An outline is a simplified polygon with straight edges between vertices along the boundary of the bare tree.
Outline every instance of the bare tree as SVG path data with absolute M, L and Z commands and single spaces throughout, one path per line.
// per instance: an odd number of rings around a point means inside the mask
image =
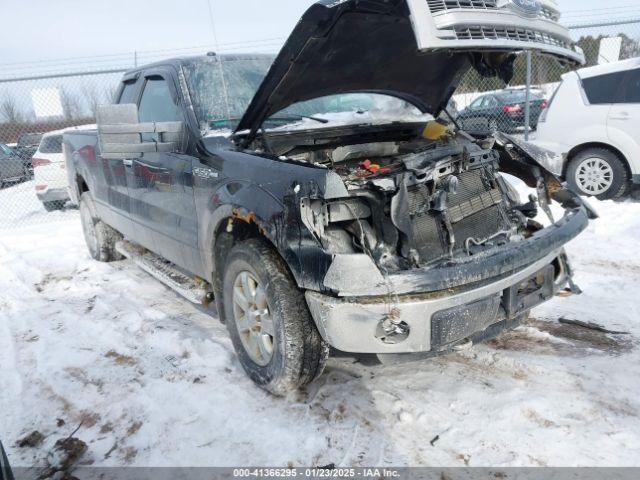
M 115 85 L 112 85 L 104 87 L 103 92 L 104 99 L 106 104 L 111 104 L 115 102 L 115 98 L 117 91 L 117 86 Z
M 5 91 L 2 96 L 2 100 L 0 102 L 0 113 L 4 119 L 8 123 L 20 123 L 23 118 L 14 96 Z
M 103 104 L 102 99 L 100 93 L 94 85 L 83 87 L 82 92 L 86 103 L 91 113 L 91 116 L 95 117 L 97 110 L 98 105 Z
M 69 120 L 81 117 L 82 110 L 78 97 L 72 94 L 62 86 L 57 89 L 59 90 L 60 100 L 63 112 L 65 119 Z

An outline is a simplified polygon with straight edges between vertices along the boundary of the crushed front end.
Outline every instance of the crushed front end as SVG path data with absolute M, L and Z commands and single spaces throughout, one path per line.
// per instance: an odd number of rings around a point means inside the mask
M 595 215 L 583 201 L 562 186 L 559 181 L 536 162 L 515 138 L 498 134 L 492 138 L 475 139 L 463 133 L 445 132 L 437 138 L 425 138 L 425 133 L 413 140 L 373 142 L 297 154 L 297 159 L 325 165 L 333 174 L 338 173 L 346 189 L 342 198 L 300 198 L 301 220 L 334 259 L 323 280 L 325 292 L 307 291 L 306 297 L 311 312 L 323 337 L 335 348 L 346 352 L 388 354 L 445 351 L 495 335 L 504 329 L 516 327 L 531 309 L 563 291 L 577 291 L 563 246 L 581 232 Z M 515 175 L 534 190 L 525 201 L 504 174 Z M 551 204 L 555 200 L 564 210 L 563 217 L 555 220 Z M 546 217 L 546 228 L 539 220 Z

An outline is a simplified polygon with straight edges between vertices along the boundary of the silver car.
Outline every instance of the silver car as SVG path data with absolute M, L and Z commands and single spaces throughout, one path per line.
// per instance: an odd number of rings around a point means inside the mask
M 4 188 L 6 185 L 20 181 L 22 181 L 26 176 L 24 165 L 22 160 L 18 155 L 14 153 L 12 149 L 6 145 L 0 143 L 0 188 Z

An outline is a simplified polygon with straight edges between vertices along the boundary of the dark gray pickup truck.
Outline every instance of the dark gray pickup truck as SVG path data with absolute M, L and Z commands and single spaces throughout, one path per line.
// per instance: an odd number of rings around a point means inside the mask
M 216 306 L 220 319 L 226 324 L 243 368 L 258 385 L 278 395 L 309 383 L 321 373 L 331 347 L 344 352 L 377 354 L 384 359 L 438 354 L 466 347 L 518 325 L 530 309 L 573 284 L 563 246 L 585 228 L 595 213 L 535 159 L 544 154 L 509 136 L 475 137 L 434 119 L 444 110 L 462 76 L 470 69 L 509 81 L 515 51 L 533 47 L 569 63 L 581 60 L 565 31 L 537 1 L 508 3 L 509 8 L 430 11 L 427 2 L 410 0 L 322 1 L 309 8 L 277 57 L 242 55 L 177 59 L 139 68 L 124 75 L 115 105 L 100 109 L 97 130 L 66 133 L 64 143 L 72 199 L 79 203 L 88 248 L 95 259 L 108 262 L 125 255 L 193 301 Z M 465 36 L 457 25 L 471 20 L 479 24 L 506 21 L 514 29 L 537 29 L 551 37 L 507 35 L 497 38 Z M 523 201 L 502 173 L 516 175 L 537 192 Z M 555 200 L 565 213 L 554 220 L 550 205 Z M 547 228 L 534 220 L 539 210 L 550 218 Z

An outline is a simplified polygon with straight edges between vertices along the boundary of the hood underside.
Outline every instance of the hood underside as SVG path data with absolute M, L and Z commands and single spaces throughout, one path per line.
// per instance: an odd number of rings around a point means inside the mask
M 264 119 L 295 103 L 329 95 L 352 92 L 384 93 L 406 100 L 425 113 L 437 114 L 446 105 L 461 78 L 471 65 L 471 58 L 467 52 L 419 52 L 406 0 L 372 1 L 348 0 L 343 1 L 327 0 L 315 4 L 304 14 L 278 56 L 238 126 L 237 131 L 259 129 Z
M 250 141 L 266 118 L 296 103 L 330 95 L 355 92 L 379 93 L 394 96 L 411 103 L 424 113 L 438 115 L 446 106 L 464 74 L 473 66 L 482 76 L 497 76 L 508 83 L 512 78 L 515 53 L 523 49 L 538 50 L 564 61 L 570 61 L 580 56 L 572 50 L 566 29 L 551 19 L 525 18 L 509 9 L 518 2 L 510 0 L 504 5 L 497 3 L 492 8 L 476 9 L 475 4 L 459 4 L 454 13 L 442 12 L 430 13 L 431 3 L 418 0 L 321 0 L 309 8 L 298 23 L 276 59 L 235 131 L 251 131 L 244 143 Z M 480 22 L 480 30 L 495 32 L 495 38 L 489 36 L 470 40 L 451 39 L 443 40 L 436 35 L 452 35 L 469 22 Z M 438 25 L 449 22 L 450 15 L 458 30 L 442 30 Z M 512 38 L 521 29 L 531 29 L 532 35 Z M 538 8 L 542 12 L 540 0 L 531 0 Z M 535 43 L 548 37 L 551 43 Z M 486 29 L 482 21 L 492 25 Z

